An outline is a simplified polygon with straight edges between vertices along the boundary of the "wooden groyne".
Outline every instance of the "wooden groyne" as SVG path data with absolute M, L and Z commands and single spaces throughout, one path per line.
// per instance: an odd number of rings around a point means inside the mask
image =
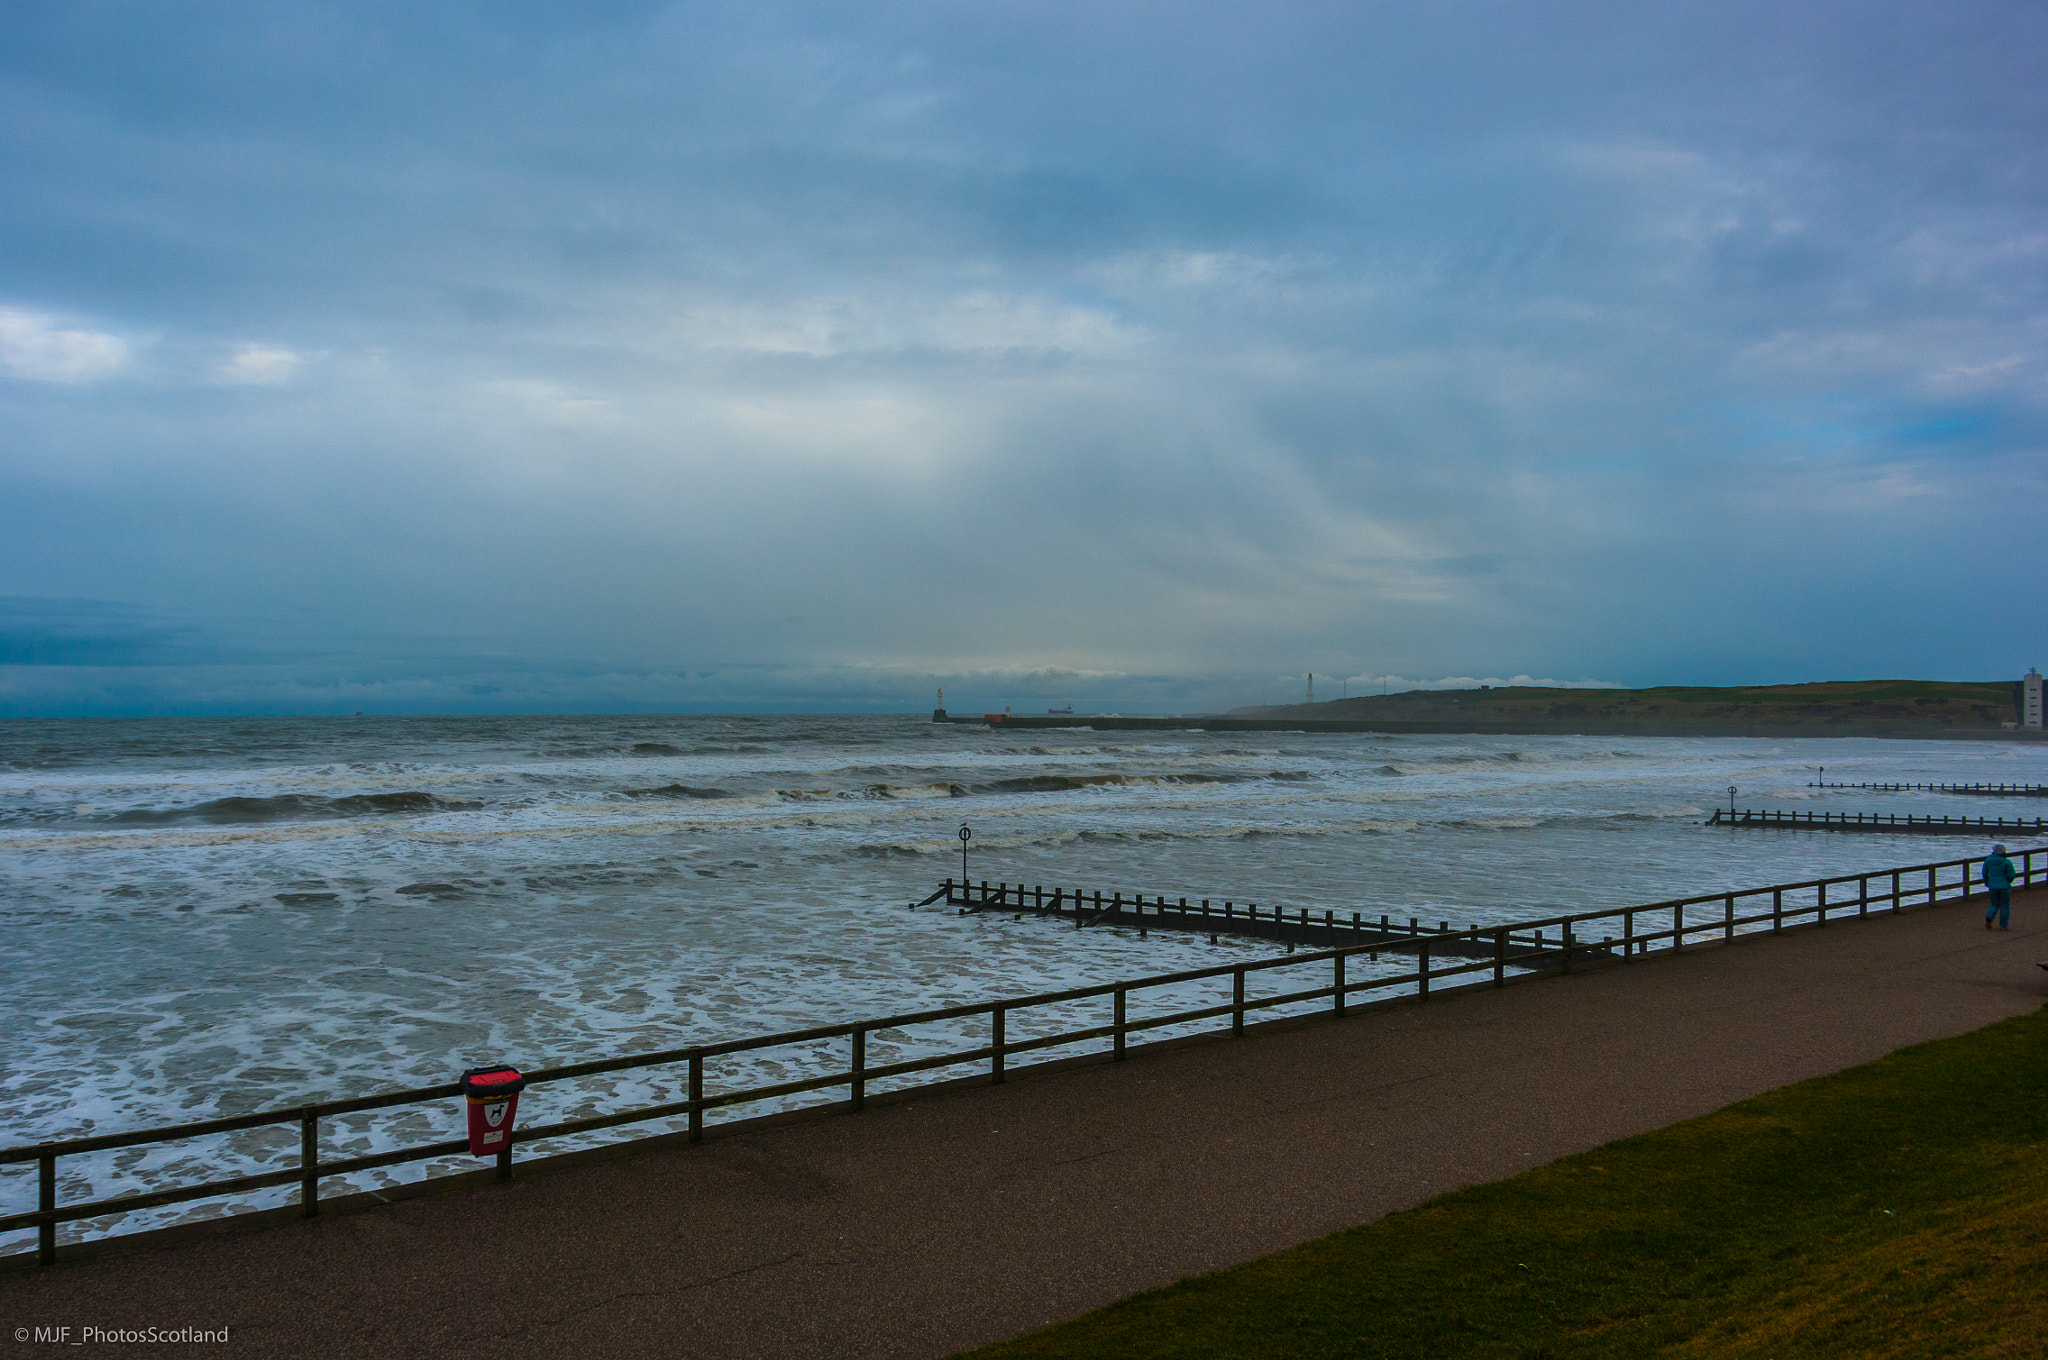
M 914 907 L 942 903 L 965 915 L 999 911 L 1073 921 L 1076 929 L 1102 925 L 1135 929 L 1143 934 L 1153 930 L 1270 940 L 1288 945 L 1320 948 L 1409 946 L 1425 936 L 1435 940 L 1434 952 L 1447 956 L 1490 959 L 1496 949 L 1490 935 L 1480 935 L 1476 926 L 1455 927 L 1442 919 L 1433 925 L 1412 916 L 1405 924 L 1382 913 L 1375 922 L 1362 913 L 1273 906 L 1151 894 L 1095 891 L 1035 885 L 948 880 L 940 889 Z M 1517 950 L 1562 949 L 1563 933 L 1547 938 L 1543 929 L 1511 932 L 1508 944 Z M 1573 947 L 1580 956 L 1606 954 L 1606 945 L 1581 942 Z
M 1989 796 L 2048 797 L 2048 786 L 2021 784 L 1888 783 L 1872 782 L 1863 783 L 1811 782 L 1806 786 L 1810 788 L 1896 792 L 1910 791 Z
M 1981 837 L 2001 835 L 2040 837 L 2048 835 L 2048 819 L 2000 818 L 1953 816 L 1717 809 L 1704 825 L 1717 826 L 1811 829 L 1844 832 L 1971 835 Z

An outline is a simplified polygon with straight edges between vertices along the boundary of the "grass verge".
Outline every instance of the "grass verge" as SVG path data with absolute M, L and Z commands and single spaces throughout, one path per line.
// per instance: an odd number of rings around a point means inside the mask
M 1957 1038 L 1917 1046 L 1843 1073 L 1799 1084 L 1651 1134 L 1623 1140 L 1498 1183 L 1473 1188 L 1240 1267 L 1136 1296 L 1073 1321 L 972 1353 L 975 1360 L 1063 1357 L 1616 1357 L 2048 1357 L 2048 1009 Z

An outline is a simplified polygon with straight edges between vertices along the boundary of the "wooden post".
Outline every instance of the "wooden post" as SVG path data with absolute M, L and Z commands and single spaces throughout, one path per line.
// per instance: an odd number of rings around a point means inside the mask
M 1572 951 L 1572 938 L 1571 923 L 1568 919 L 1563 925 L 1561 931 L 1561 972 L 1568 975 L 1571 971 Z
M 1868 881 L 1868 874 L 1859 875 L 1859 884 L 1858 913 L 1859 917 L 1867 917 L 1869 904 Z
M 688 1142 L 695 1143 L 703 1141 L 704 1112 L 701 1104 L 703 1097 L 704 1061 L 702 1053 L 692 1053 L 689 1058 L 688 1069 L 688 1098 L 690 1102 Z
M 311 1107 L 306 1107 L 301 1114 L 300 1185 L 301 1217 L 312 1217 L 318 1214 L 318 1118 Z
M 1507 928 L 1501 927 L 1494 930 L 1494 941 L 1495 945 L 1494 958 L 1493 983 L 1496 988 L 1504 987 L 1504 975 L 1508 933 Z
M 1125 1058 L 1126 1043 L 1127 989 L 1120 987 L 1114 992 L 1113 1043 L 1114 1060 L 1121 1061 Z
M 1772 891 L 1773 895 L 1773 904 L 1772 927 L 1773 933 L 1780 933 L 1782 929 L 1783 911 L 1782 888 L 1774 887 Z
M 1897 913 L 1901 909 L 1903 897 L 1900 872 L 1894 869 L 1891 876 L 1892 880 L 1890 899 L 1893 913 Z
M 1682 952 L 1684 940 L 1683 917 L 1683 904 L 1675 904 L 1673 910 L 1673 952 Z
M 1343 1018 L 1346 1010 L 1346 965 L 1347 955 L 1340 953 L 1333 958 L 1333 1011 L 1338 1018 Z
M 1424 935 L 1420 940 L 1420 947 L 1418 953 L 1418 999 L 1427 1000 L 1429 988 L 1429 939 Z
M 991 1079 L 992 1084 L 1002 1084 L 1005 1079 L 1006 1022 L 1007 1007 L 998 1005 L 992 1012 Z
M 1233 1037 L 1243 1037 L 1244 1027 L 1245 971 L 1243 967 L 1237 967 L 1233 973 L 1233 1012 L 1232 1027 Z
M 1732 942 L 1734 932 L 1735 896 L 1731 893 L 1726 896 L 1724 906 L 1724 942 Z
M 1817 886 L 1817 924 L 1823 928 L 1827 922 L 1826 914 L 1827 906 L 1827 880 L 1821 880 Z
M 1626 962 L 1633 957 L 1636 947 L 1634 940 L 1634 909 L 1630 908 L 1624 911 L 1624 933 L 1623 937 L 1624 947 L 1623 955 Z

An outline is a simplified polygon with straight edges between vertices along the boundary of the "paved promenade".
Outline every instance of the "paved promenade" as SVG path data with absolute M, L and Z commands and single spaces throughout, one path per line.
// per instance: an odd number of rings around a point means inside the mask
M 2037 1008 L 2048 996 L 2048 890 L 2016 894 L 2013 931 L 1985 932 L 1979 903 L 1949 905 L 1362 1015 L 890 1106 L 206 1241 L 0 1276 L 0 1337 L 13 1355 L 54 1349 L 12 1342 L 17 1326 L 229 1327 L 232 1356 L 462 1356 L 935 1357 L 1065 1318 L 1145 1288 L 1240 1261 L 1811 1076 Z

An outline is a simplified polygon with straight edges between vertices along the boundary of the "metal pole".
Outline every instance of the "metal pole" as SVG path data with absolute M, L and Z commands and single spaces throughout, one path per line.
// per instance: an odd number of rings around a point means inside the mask
M 44 1154 L 39 1159 L 39 1211 L 53 1215 L 57 1208 L 56 1177 L 55 1173 L 56 1159 L 55 1154 Z M 45 1266 L 54 1264 L 56 1259 L 57 1225 L 53 1220 L 46 1220 L 38 1225 L 38 1263 Z
M 301 1116 L 300 1183 L 301 1217 L 312 1217 L 318 1214 L 318 1118 L 311 1107 L 306 1107 Z
M 865 1028 L 856 1027 L 851 1033 L 852 1045 L 850 1080 L 851 1108 L 855 1111 L 863 1110 L 865 1101 L 866 1033 Z

